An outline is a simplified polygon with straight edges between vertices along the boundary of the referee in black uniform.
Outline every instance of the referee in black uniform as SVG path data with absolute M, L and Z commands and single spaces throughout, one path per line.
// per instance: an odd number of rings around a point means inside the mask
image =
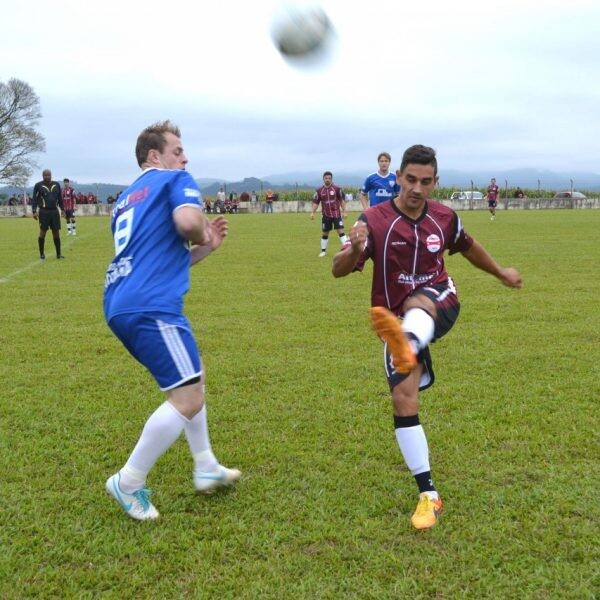
M 45 241 L 45 237 L 48 229 L 52 230 L 57 259 L 62 259 L 60 234 L 61 222 L 61 213 L 58 211 L 64 212 L 60 185 L 57 181 L 52 181 L 52 175 L 50 169 L 45 169 L 42 174 L 43 180 L 35 184 L 33 191 L 32 206 L 33 218 L 38 220 L 38 208 L 39 210 L 39 220 L 40 228 L 38 242 L 40 255 L 40 259 L 45 259 L 44 249 Z

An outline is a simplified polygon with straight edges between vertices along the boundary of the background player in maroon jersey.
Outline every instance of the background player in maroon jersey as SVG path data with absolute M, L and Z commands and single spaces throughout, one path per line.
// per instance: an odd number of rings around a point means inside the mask
M 74 189 L 70 185 L 70 181 L 68 178 L 64 178 L 63 182 L 63 186 L 61 191 L 64 211 L 65 218 L 67 225 L 67 236 L 76 236 L 76 224 L 74 214 L 76 206 L 76 194 Z
M 487 188 L 486 193 L 487 191 L 488 208 L 491 215 L 491 220 L 495 220 L 497 203 L 498 198 L 499 194 L 499 187 L 496 183 L 495 178 L 491 178 L 490 184 Z
M 314 191 L 312 203 L 312 211 L 309 219 L 314 220 L 316 210 L 321 203 L 322 213 L 322 223 L 321 228 L 322 232 L 320 257 L 326 256 L 329 233 L 334 227 L 340 238 L 341 243 L 344 244 L 347 240 L 344 230 L 343 218 L 345 214 L 346 207 L 345 200 L 342 190 L 337 185 L 333 184 L 333 174 L 329 171 L 325 171 L 323 174 L 324 185 Z
M 460 218 L 452 209 L 427 198 L 438 182 L 436 154 L 433 149 L 418 144 L 406 150 L 396 177 L 402 191 L 395 198 L 366 210 L 350 230 L 350 240 L 334 257 L 332 271 L 335 277 L 345 276 L 354 271 L 362 271 L 366 260 L 373 260 L 373 272 L 371 305 L 384 313 L 383 321 L 373 318 L 373 325 L 386 344 L 385 371 L 391 391 L 396 438 L 405 461 L 419 488 L 419 502 L 411 520 L 414 527 L 420 529 L 432 527 L 442 510 L 442 502 L 432 481 L 427 440 L 419 419 L 419 391 L 433 384 L 434 376 L 428 345 L 449 331 L 458 317 L 460 307 L 455 287 L 444 266 L 444 251 L 459 252 L 476 267 L 495 276 L 508 287 L 519 288 L 523 285 L 517 269 L 501 267 L 480 244 L 464 231 Z

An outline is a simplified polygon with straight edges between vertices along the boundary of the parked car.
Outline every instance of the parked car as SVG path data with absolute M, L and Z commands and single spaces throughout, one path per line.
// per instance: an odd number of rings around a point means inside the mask
M 572 192 L 569 190 L 565 190 L 567 191 L 562 191 L 555 194 L 554 198 L 556 199 L 567 198 L 571 198 L 581 200 L 585 200 L 588 198 L 582 193 L 574 191 Z
M 458 191 L 452 193 L 449 199 L 452 200 L 483 200 L 484 196 L 481 192 L 477 191 L 472 191 Z

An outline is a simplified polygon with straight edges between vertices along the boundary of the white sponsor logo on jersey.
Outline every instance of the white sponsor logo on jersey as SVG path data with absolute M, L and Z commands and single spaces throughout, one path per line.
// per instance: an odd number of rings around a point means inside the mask
M 434 234 L 430 234 L 426 240 L 426 244 L 428 251 L 434 253 L 439 251 L 441 247 L 441 241 L 438 235 Z

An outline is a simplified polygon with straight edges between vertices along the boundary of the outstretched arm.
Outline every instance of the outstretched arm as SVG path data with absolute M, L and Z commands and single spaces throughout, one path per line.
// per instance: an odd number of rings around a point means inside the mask
M 467 260 L 476 267 L 494 276 L 502 282 L 505 286 L 516 288 L 521 288 L 523 284 L 520 274 L 517 270 L 511 267 L 505 268 L 501 267 L 491 256 L 480 243 L 474 240 L 470 249 L 461 253 Z

